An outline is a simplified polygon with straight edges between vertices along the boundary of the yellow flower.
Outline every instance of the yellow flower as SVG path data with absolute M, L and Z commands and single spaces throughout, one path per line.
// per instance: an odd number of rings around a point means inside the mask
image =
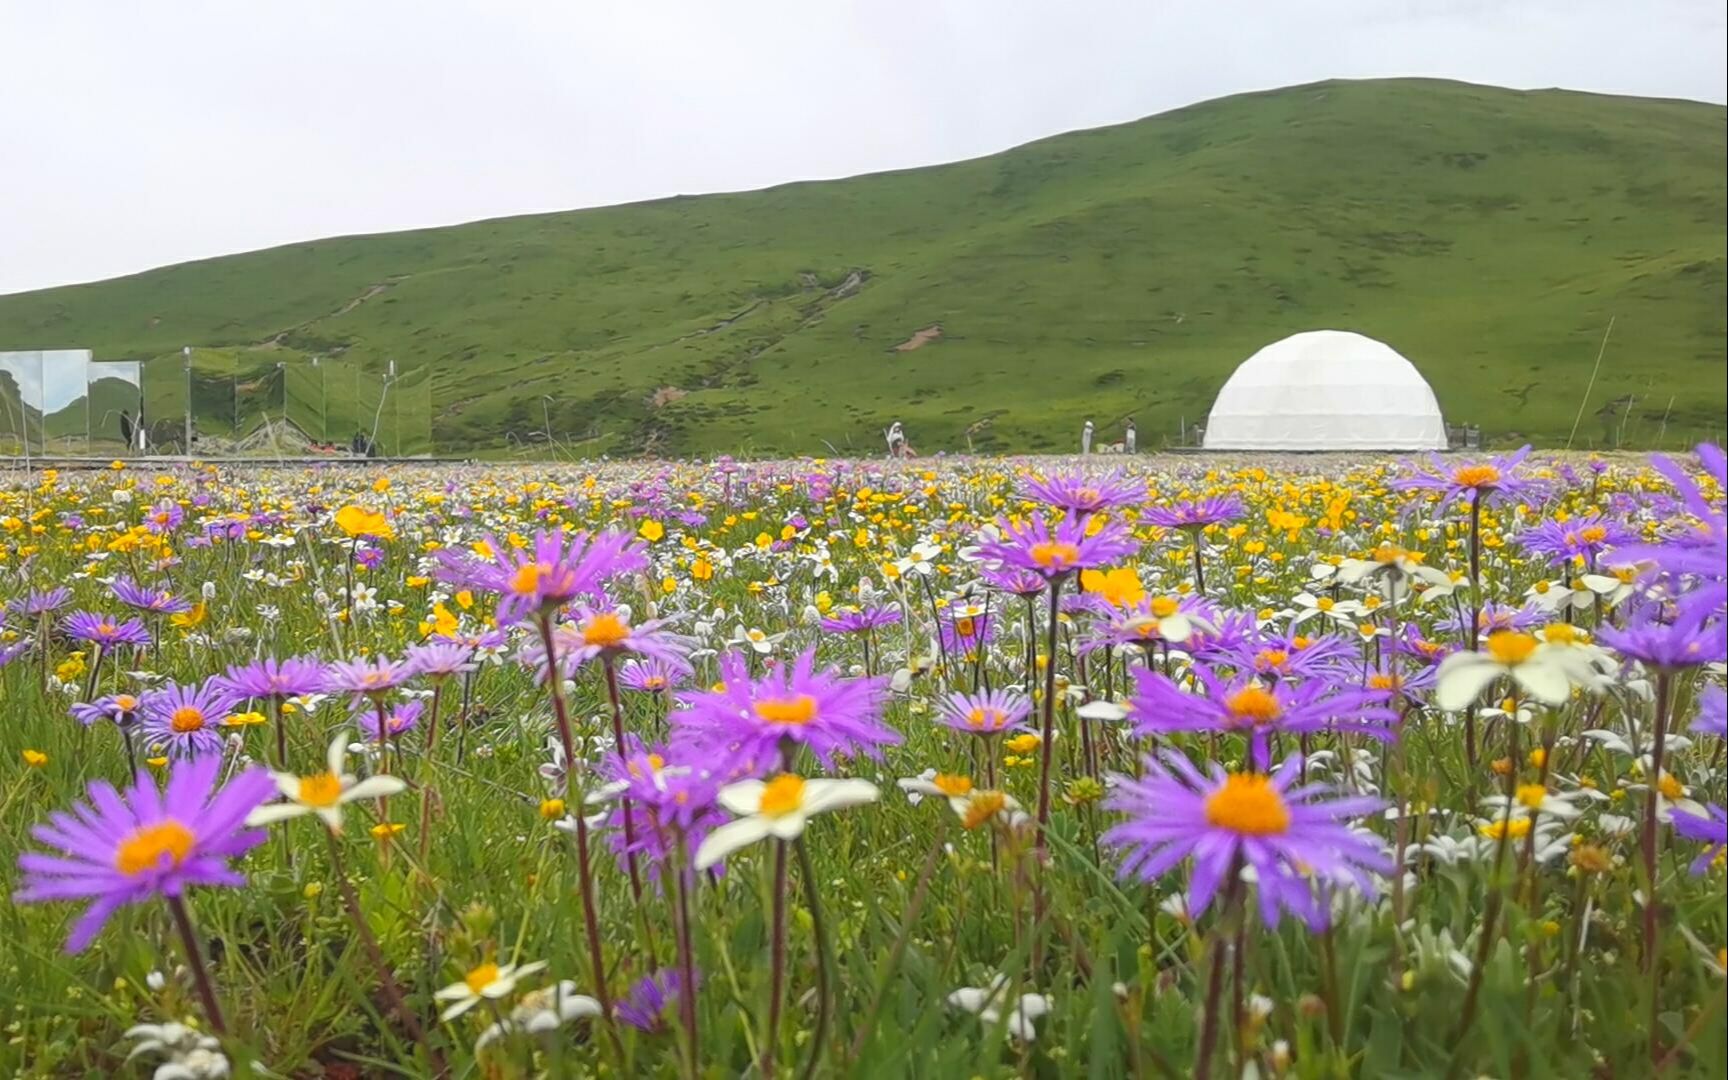
M 1041 738 L 1037 733 L 1026 732 L 1005 741 L 1004 745 L 1006 749 L 1016 754 L 1029 754 L 1041 744 Z
M 641 525 L 638 531 L 640 536 L 651 543 L 656 542 L 663 538 L 665 534 L 664 526 L 659 521 L 652 519 L 647 519 Z
M 542 819 L 550 821 L 561 819 L 565 814 L 566 805 L 563 799 L 557 798 L 549 798 L 541 801 L 539 805 L 539 814 Z
M 372 488 L 373 491 L 381 494 L 387 492 L 391 486 L 391 479 L 387 476 L 381 476 L 373 483 Z
M 341 508 L 336 515 L 336 523 L 340 529 L 350 537 L 370 536 L 388 540 L 394 536 L 393 528 L 384 514 L 353 504 Z
M 204 621 L 207 615 L 207 606 L 201 601 L 196 603 L 187 611 L 170 615 L 170 624 L 182 629 L 191 629 L 196 627 Z
M 37 768 L 44 766 L 50 758 L 44 753 L 34 749 L 24 749 L 22 753 L 23 760 L 28 767 Z
M 382 842 L 388 841 L 401 833 L 405 830 L 405 825 L 400 823 L 384 822 L 373 826 L 370 830 L 371 835 L 376 839 Z
M 161 769 L 167 766 L 169 759 L 165 756 L 158 755 L 146 759 L 146 764 L 156 769 Z
M 267 722 L 266 716 L 260 712 L 253 711 L 229 715 L 222 721 L 223 725 L 230 727 L 242 727 L 263 724 Z

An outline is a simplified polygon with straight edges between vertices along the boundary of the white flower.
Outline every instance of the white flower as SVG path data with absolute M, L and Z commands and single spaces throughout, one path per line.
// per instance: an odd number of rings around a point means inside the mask
M 1002 1009 L 1008 989 L 1008 979 L 998 973 L 985 988 L 965 987 L 951 993 L 946 1000 L 949 1005 L 976 1014 L 985 1025 L 993 1025 L 1002 1019 Z M 1049 1012 L 1052 1003 L 1048 996 L 1034 993 L 1020 995 L 1008 1013 L 1007 1029 L 1009 1036 L 1028 1042 L 1035 1041 L 1037 1033 L 1033 1021 Z
M 1547 704 L 1558 705 L 1568 700 L 1573 686 L 1585 682 L 1588 676 L 1582 669 L 1582 657 L 1566 647 L 1543 644 L 1531 635 L 1514 631 L 1501 631 L 1488 635 L 1485 652 L 1460 652 L 1447 657 L 1438 669 L 1434 703 L 1443 711 L 1454 712 L 1468 707 L 1486 687 L 1501 675 L 1509 675 L 1515 683 L 1532 697 Z
M 1371 578 L 1389 599 L 1395 600 L 1405 593 L 1411 580 L 1417 582 L 1432 590 L 1436 588 L 1452 589 L 1457 585 L 1448 574 L 1422 564 L 1419 556 L 1392 545 L 1381 545 L 1365 559 L 1345 559 L 1340 563 L 1333 580 L 1349 586 Z
M 127 1038 L 142 1039 L 127 1055 L 128 1061 L 144 1054 L 161 1054 L 169 1059 L 153 1072 L 153 1080 L 220 1080 L 230 1075 L 230 1063 L 221 1051 L 219 1040 L 180 1024 L 172 1022 L 158 1025 L 137 1025 L 124 1032 Z
M 727 643 L 733 646 L 751 649 L 762 656 L 771 653 L 776 645 L 787 636 L 787 631 L 771 635 L 758 628 L 746 628 L 739 623 Z
M 809 818 L 815 814 L 876 801 L 880 792 L 874 784 L 860 779 L 807 779 L 784 772 L 768 781 L 746 780 L 720 788 L 717 801 L 737 819 L 713 830 L 703 841 L 695 856 L 695 869 L 704 871 L 738 850 L 771 836 L 786 841 L 801 835 Z
M 913 547 L 907 556 L 895 561 L 893 565 L 901 575 L 912 574 L 927 577 L 935 572 L 935 560 L 941 553 L 940 546 L 925 540 L 920 540 Z
M 449 985 L 435 992 L 435 1000 L 453 1002 L 440 1013 L 440 1021 L 448 1021 L 466 1012 L 483 1001 L 494 1001 L 510 995 L 519 980 L 546 967 L 546 961 L 537 961 L 523 965 L 509 964 L 501 966 L 489 961 L 469 971 L 461 981 Z
M 554 986 L 526 994 L 512 1010 L 508 1019 L 491 1024 L 481 1034 L 475 1044 L 477 1051 L 499 1038 L 519 1032 L 536 1035 L 552 1031 L 573 1020 L 601 1015 L 601 1007 L 597 999 L 577 993 L 577 984 L 570 980 L 562 980 Z
M 290 819 L 309 813 L 316 813 L 333 832 L 341 830 L 341 806 L 359 799 L 377 798 L 401 793 L 407 786 L 401 778 L 387 775 L 376 775 L 360 780 L 345 771 L 348 742 L 346 730 L 339 730 L 327 748 L 327 771 L 307 776 L 272 771 L 271 776 L 284 800 L 257 807 L 246 818 L 247 825 L 262 826 Z
M 1360 602 L 1353 600 L 1337 600 L 1331 597 L 1317 597 L 1305 591 L 1298 593 L 1292 600 L 1299 609 L 1290 622 L 1291 629 L 1314 617 L 1322 617 L 1342 626 L 1352 626 L 1368 611 Z

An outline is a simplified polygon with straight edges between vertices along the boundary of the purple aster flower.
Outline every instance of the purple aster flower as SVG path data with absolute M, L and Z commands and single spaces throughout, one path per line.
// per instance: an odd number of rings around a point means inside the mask
M 1161 760 L 1148 757 L 1143 779 L 1121 777 L 1105 806 L 1128 817 L 1102 835 L 1103 843 L 1126 851 L 1120 874 L 1152 883 L 1190 857 L 1194 860 L 1185 906 L 1192 917 L 1208 909 L 1220 887 L 1241 888 L 1239 876 L 1245 867 L 1254 869 L 1261 917 L 1270 929 L 1286 910 L 1316 932 L 1326 926 L 1329 914 L 1323 895 L 1316 896 L 1316 883 L 1355 889 L 1371 898 L 1377 893 L 1373 876 L 1394 870 L 1380 842 L 1370 834 L 1352 829 L 1347 820 L 1380 810 L 1384 804 L 1373 798 L 1326 799 L 1329 789 L 1322 784 L 1291 788 L 1301 773 L 1301 758 L 1288 757 L 1273 774 L 1227 773 L 1215 763 L 1204 776 L 1182 756 L 1170 752 Z
M 626 655 L 673 661 L 682 660 L 693 644 L 691 640 L 666 629 L 667 620 L 650 620 L 634 626 L 623 610 L 582 607 L 573 624 L 560 625 L 553 630 L 552 639 L 561 670 L 569 674 L 593 660 L 612 661 Z M 544 678 L 546 668 L 545 643 L 535 639 L 523 649 L 522 661 Z
M 1239 671 L 1252 672 L 1269 681 L 1296 678 L 1342 678 L 1351 667 L 1359 669 L 1355 647 L 1335 635 L 1306 636 L 1298 633 L 1263 637 L 1257 641 L 1245 643 L 1237 650 L 1227 650 L 1221 658 Z
M 190 602 L 175 597 L 168 590 L 147 588 L 138 584 L 128 577 L 122 576 L 115 579 L 111 588 L 117 599 L 128 606 L 157 615 L 170 615 L 183 613 L 192 609 Z
M 171 533 L 180 526 L 184 519 L 184 510 L 176 501 L 164 499 L 154 505 L 145 517 L 144 525 L 150 532 L 160 534 Z
M 665 693 L 683 686 L 693 672 L 687 660 L 679 658 L 674 660 L 666 659 L 627 659 L 618 666 L 618 677 L 621 688 L 646 693 Z
M 1707 686 L 1699 694 L 1698 713 L 1690 729 L 1696 733 L 1713 735 L 1720 738 L 1728 737 L 1728 692 L 1721 686 Z
M 1193 499 L 1181 499 L 1165 504 L 1154 504 L 1142 513 L 1141 520 L 1146 523 L 1169 529 L 1180 529 L 1197 532 L 1211 526 L 1236 520 L 1244 514 L 1245 508 L 1239 496 L 1232 494 L 1225 496 L 1215 496 Z
M 320 692 L 325 688 L 326 678 L 324 664 L 313 656 L 298 656 L 285 659 L 263 658 L 244 664 L 229 667 L 224 675 L 217 676 L 214 681 L 238 697 L 266 700 L 284 700 Z
M 1670 613 L 1659 603 L 1651 602 L 1640 605 L 1623 626 L 1603 625 L 1598 632 L 1598 641 L 1625 658 L 1640 661 L 1648 667 L 1673 671 L 1728 660 L 1728 624 L 1697 607 L 1686 608 Z
M 1123 526 L 1114 522 L 1089 535 L 1087 525 L 1070 518 L 1063 518 L 1053 531 L 1042 518 L 1035 517 L 1022 526 L 1004 519 L 996 524 L 1002 538 L 979 544 L 980 555 L 1007 568 L 1017 568 L 1038 574 L 1050 581 L 1062 580 L 1082 569 L 1108 564 L 1136 552 L 1138 545 Z
M 73 597 L 69 588 L 57 587 L 49 590 L 35 590 L 24 597 L 9 603 L 8 608 L 14 615 L 23 618 L 37 618 L 51 613 L 69 603 Z
M 415 675 L 426 676 L 436 682 L 450 676 L 476 670 L 475 649 L 467 644 L 441 641 L 434 641 L 411 647 L 406 651 L 406 661 Z
M 378 708 L 370 704 L 362 704 L 355 706 L 352 712 L 352 720 L 366 738 L 375 742 L 381 742 L 385 738 L 397 738 L 416 729 L 425 705 L 419 700 L 410 700 L 385 708 L 382 732 L 381 733 Z
M 686 708 L 673 714 L 675 723 L 704 750 L 729 754 L 735 763 L 760 772 L 775 770 L 801 746 L 807 747 L 821 764 L 832 768 L 836 754 L 864 755 L 879 759 L 881 746 L 898 744 L 902 737 L 881 719 L 888 683 L 887 678 L 842 678 L 833 669 L 815 671 L 815 650 L 803 652 L 790 667 L 775 664 L 761 680 L 752 681 L 744 655 L 731 653 L 720 660 L 721 690 L 687 695 L 681 699 Z
M 614 1003 L 614 1014 L 617 1020 L 648 1033 L 658 1033 L 666 1028 L 667 1020 L 683 993 L 683 978 L 680 971 L 668 967 L 653 975 L 644 977 L 635 984 L 624 998 Z
M 570 537 L 561 529 L 537 532 L 531 551 L 516 551 L 488 534 L 485 543 L 493 558 L 489 563 L 448 549 L 438 551 L 441 581 L 499 594 L 497 621 L 500 626 L 508 626 L 547 614 L 585 594 L 598 598 L 601 584 L 613 576 L 643 569 L 649 564 L 643 548 L 628 532 L 610 531 L 595 534 L 577 533 Z
M 955 692 L 948 695 L 942 702 L 939 720 L 950 728 L 969 734 L 987 737 L 1023 729 L 1032 709 L 1032 701 L 1019 691 L 997 689 L 974 693 Z
M 102 697 L 93 702 L 73 704 L 69 714 L 86 727 L 103 720 L 111 722 L 123 730 L 131 729 L 138 721 L 141 699 L 131 694 L 115 694 Z
M 1248 737 L 1255 766 L 1264 768 L 1270 756 L 1270 736 L 1275 733 L 1301 734 L 1333 729 L 1385 739 L 1393 738 L 1397 714 L 1381 704 L 1383 695 L 1359 689 L 1340 689 L 1322 679 L 1265 681 L 1250 673 L 1228 678 L 1206 665 L 1197 664 L 1194 669 L 1200 692 L 1187 692 L 1168 676 L 1143 668 L 1135 669 L 1136 692 L 1130 703 L 1130 717 L 1140 733 L 1158 735 L 1181 731 L 1243 732 Z
M 613 804 L 605 820 L 613 850 L 625 861 L 633 854 L 647 859 L 651 869 L 664 868 L 694 852 L 710 831 L 729 820 L 716 801 L 720 782 L 707 767 L 708 755 L 688 744 L 649 748 L 630 736 L 626 753 L 606 756 L 600 767 L 608 782 L 593 798 Z M 628 802 L 633 818 L 632 829 L 625 830 L 623 804 Z
M 329 692 L 348 693 L 357 699 L 363 696 L 377 697 L 385 694 L 407 681 L 414 673 L 409 663 L 379 655 L 352 660 L 332 662 L 325 667 L 323 689 Z
M 1547 557 L 1551 564 L 1562 565 L 1581 559 L 1589 566 L 1594 566 L 1604 551 L 1633 543 L 1639 539 L 1639 534 L 1624 524 L 1594 510 L 1565 522 L 1547 521 L 1528 529 L 1517 537 L 1517 541 L 1529 552 Z
M 1689 576 L 1695 579 L 1688 602 L 1715 616 L 1728 599 L 1728 517 L 1720 504 L 1713 504 L 1701 487 L 1680 465 L 1664 455 L 1652 455 L 1652 465 L 1668 479 L 1680 495 L 1683 508 L 1699 523 L 1657 545 L 1632 545 L 1616 551 L 1616 561 L 1651 562 L 1667 574 Z M 1704 444 L 1696 449 L 1704 470 L 1714 478 L 1718 490 L 1728 486 L 1728 463 L 1720 447 Z
M 172 756 L 183 758 L 206 754 L 220 756 L 223 746 L 222 723 L 231 712 L 235 702 L 230 692 L 213 679 L 197 686 L 184 686 L 172 681 L 142 697 L 142 729 L 147 744 L 161 747 Z
M 1025 477 L 1020 482 L 1015 493 L 1021 498 L 1042 503 L 1080 518 L 1102 511 L 1145 503 L 1147 495 L 1144 482 L 1127 477 L 1120 472 L 1090 477 L 1081 471 L 1042 477 Z
M 865 609 L 853 608 L 838 608 L 829 616 L 820 621 L 820 629 L 827 633 L 859 633 L 870 632 L 885 626 L 902 623 L 902 613 L 898 607 L 870 607 Z M 1041 578 L 1039 585 L 1040 591 L 1043 586 Z
M 376 548 L 366 547 L 368 548 L 357 548 L 353 553 L 353 561 L 361 567 L 368 570 L 375 569 L 382 564 L 384 557 L 383 552 Z
M 1507 631 L 1525 631 L 1548 622 L 1551 617 L 1539 608 L 1533 607 L 1516 608 L 1488 601 L 1477 614 L 1477 623 L 1480 639 L 1485 640 L 1492 633 Z M 1436 629 L 1462 635 L 1468 624 L 1467 614 L 1453 613 L 1436 623 Z
M 1685 838 L 1706 843 L 1709 847 L 1691 863 L 1690 872 L 1695 876 L 1700 876 L 1707 872 L 1711 863 L 1721 855 L 1728 844 L 1728 818 L 1722 805 L 1711 804 L 1707 806 L 1707 815 L 1701 816 L 1677 809 L 1672 813 L 1672 823 L 1676 833 Z
M 150 635 L 141 620 L 135 618 L 122 621 L 112 616 L 85 611 L 79 611 L 67 616 L 62 622 L 62 629 L 73 639 L 92 644 L 105 649 L 120 645 L 144 646 L 150 644 Z
M 25 638 L 18 641 L 4 645 L 0 645 L 0 668 L 3 668 L 29 651 L 32 643 L 30 638 Z
M 240 773 L 218 791 L 214 787 L 221 760 L 214 755 L 176 764 L 161 793 L 148 775 L 141 772 L 124 798 L 105 780 L 89 786 L 88 805 L 74 805 L 72 812 L 57 812 L 32 832 L 37 841 L 61 854 L 24 853 L 17 861 L 24 880 L 12 899 L 17 902 L 87 899 L 93 901 L 71 931 L 65 947 L 71 953 L 85 948 L 117 908 L 156 896 L 178 899 L 190 885 L 243 886 L 245 878 L 230 868 L 229 861 L 265 841 L 264 831 L 243 829 L 244 817 L 277 790 L 267 771 L 254 768 Z
M 1533 449 L 1527 445 L 1512 454 L 1493 457 L 1488 462 L 1467 462 L 1449 466 L 1438 454 L 1431 455 L 1432 472 L 1418 472 L 1411 476 L 1395 478 L 1391 483 L 1395 489 L 1408 491 L 1432 491 L 1440 493 L 1440 505 L 1444 506 L 1455 500 L 1466 502 L 1476 501 L 1485 505 L 1518 496 L 1530 483 L 1518 474 L 1519 467 Z
M 972 656 L 996 637 L 994 614 L 983 605 L 962 601 L 951 604 L 940 611 L 938 630 L 943 646 L 948 652 L 957 656 Z
M 1132 646 L 1147 650 L 1155 646 L 1187 643 L 1197 632 L 1216 628 L 1214 608 L 1200 597 L 1146 596 L 1127 609 L 1118 609 L 1099 597 L 1092 597 L 1094 613 L 1102 616 L 1089 637 L 1081 641 L 1079 649 L 1083 655 L 1104 647 Z
M 981 568 L 980 575 L 984 582 L 993 588 L 1024 598 L 1028 598 L 1042 593 L 1048 586 L 1048 580 L 1040 573 L 1014 566 L 1006 566 L 999 568 Z

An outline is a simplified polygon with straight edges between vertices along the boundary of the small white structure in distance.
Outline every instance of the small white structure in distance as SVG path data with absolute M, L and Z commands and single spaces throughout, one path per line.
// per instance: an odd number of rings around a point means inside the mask
M 1446 450 L 1447 436 L 1439 405 L 1428 383 L 1408 360 L 1385 343 L 1350 331 L 1315 330 L 1296 334 L 1261 348 L 1239 366 L 1220 391 L 1205 430 L 1203 447 L 1209 450 Z

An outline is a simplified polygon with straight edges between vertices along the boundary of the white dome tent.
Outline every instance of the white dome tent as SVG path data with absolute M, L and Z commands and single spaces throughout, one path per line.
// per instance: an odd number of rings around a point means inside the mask
M 1447 436 L 1439 406 L 1429 385 L 1409 361 L 1385 343 L 1353 332 L 1318 330 L 1295 334 L 1260 349 L 1240 365 L 1219 392 L 1204 433 L 1204 447 L 1209 450 L 1446 450 Z

